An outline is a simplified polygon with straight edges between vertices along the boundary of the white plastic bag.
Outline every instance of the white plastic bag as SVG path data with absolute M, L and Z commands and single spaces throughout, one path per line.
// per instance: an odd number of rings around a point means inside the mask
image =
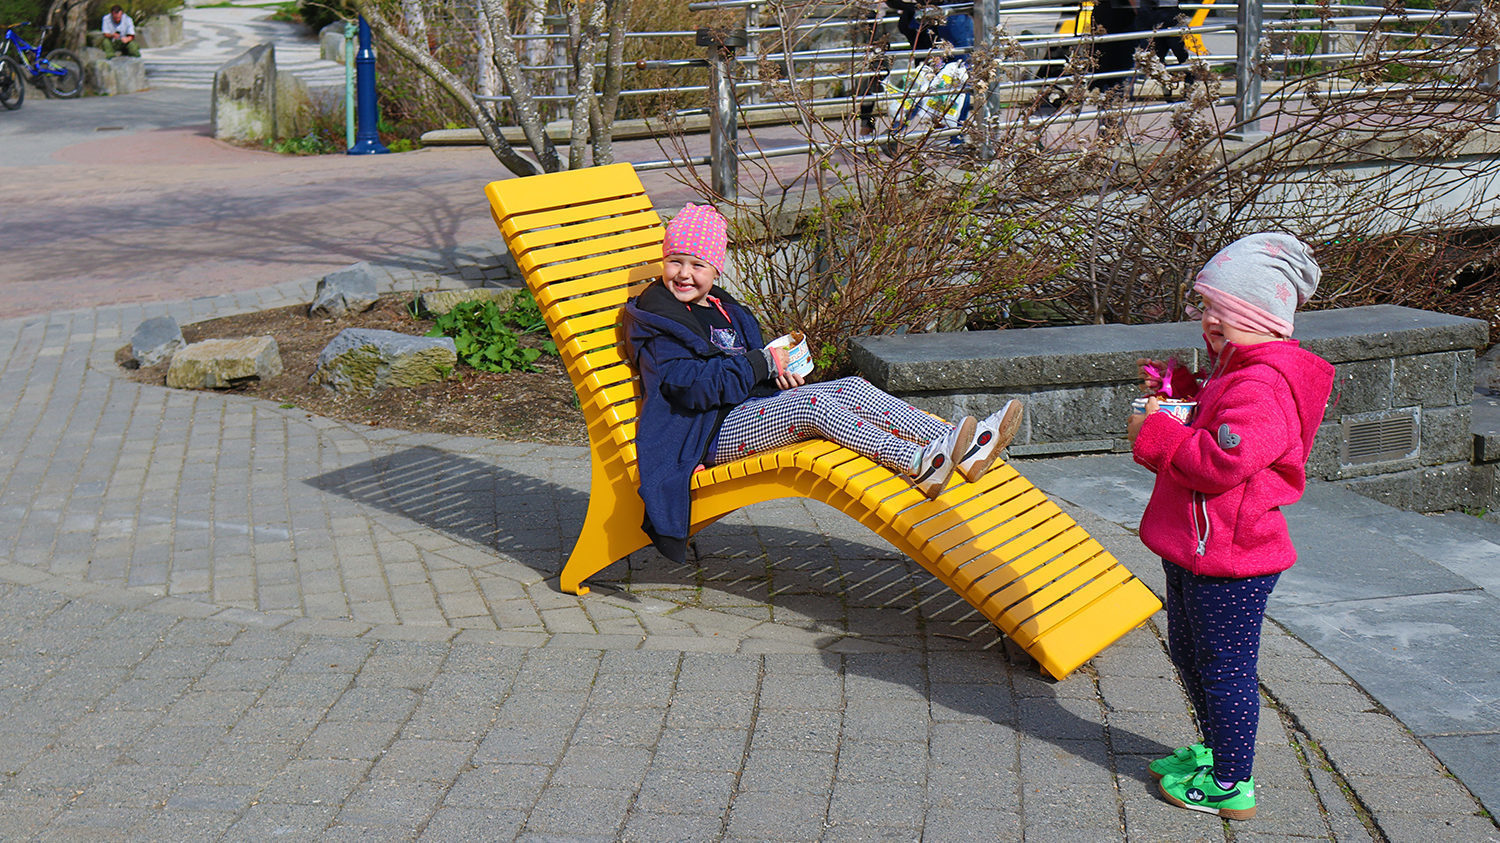
M 889 110 L 894 134 L 922 132 L 932 129 L 956 129 L 967 115 L 969 107 L 969 94 L 967 90 L 967 67 L 963 61 L 951 61 L 937 69 L 926 63 L 902 81 L 885 80 L 885 91 L 891 95 Z

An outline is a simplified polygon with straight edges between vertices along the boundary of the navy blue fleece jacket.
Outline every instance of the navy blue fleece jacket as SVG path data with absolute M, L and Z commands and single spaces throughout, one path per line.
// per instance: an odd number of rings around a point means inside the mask
M 764 355 L 762 334 L 756 319 L 725 291 L 715 285 L 709 294 L 718 298 L 748 353 L 734 356 L 713 345 L 699 320 L 658 280 L 624 305 L 626 352 L 641 377 L 643 402 L 637 425 L 637 454 L 640 477 L 640 494 L 645 506 L 644 530 L 662 554 L 680 563 L 684 561 L 690 522 L 690 483 L 694 468 L 702 464 L 724 413 L 753 395 L 770 374 Z

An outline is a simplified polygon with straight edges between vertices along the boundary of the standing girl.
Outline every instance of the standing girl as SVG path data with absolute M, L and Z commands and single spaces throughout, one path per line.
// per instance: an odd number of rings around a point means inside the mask
M 641 495 L 646 512 L 643 529 L 665 557 L 684 562 L 690 522 L 690 482 L 693 471 L 813 437 L 827 438 L 908 477 L 929 498 L 938 496 L 955 469 L 971 482 L 978 480 L 1014 437 L 1022 418 L 1021 405 L 1014 401 L 980 423 L 970 416 L 951 426 L 881 391 L 859 377 L 806 385 L 801 375 L 788 371 L 785 349 L 765 349 L 759 324 L 734 298 L 715 283 L 724 267 L 728 223 L 713 207 L 688 205 L 665 228 L 663 276 L 626 304 L 624 312 L 628 354 L 642 379 L 643 404 L 636 428 Z
M 1202 297 L 1201 322 L 1212 366 L 1200 386 L 1191 378 L 1172 378 L 1175 398 L 1184 386 L 1196 387 L 1197 408 L 1186 426 L 1149 399 L 1145 414 L 1132 417 L 1129 428 L 1135 461 L 1156 473 L 1156 482 L 1139 529 L 1143 543 L 1163 557 L 1167 584 L 1168 648 L 1192 702 L 1203 740 L 1148 765 L 1167 801 L 1179 806 L 1235 819 L 1253 818 L 1256 809 L 1252 768 L 1259 709 L 1257 659 L 1264 608 L 1279 575 L 1297 559 L 1281 508 L 1300 499 L 1306 483 L 1305 467 L 1332 388 L 1334 367 L 1291 339 L 1294 310 L 1315 292 L 1321 273 L 1308 246 L 1290 235 L 1263 233 L 1244 237 L 1219 252 L 1196 277 L 1194 290 Z M 1141 361 L 1148 393 L 1161 389 L 1166 363 Z

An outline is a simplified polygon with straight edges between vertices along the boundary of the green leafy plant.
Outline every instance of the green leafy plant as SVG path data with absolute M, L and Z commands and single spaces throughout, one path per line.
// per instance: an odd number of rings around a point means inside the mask
M 517 292 L 510 306 L 502 315 L 503 322 L 522 334 L 529 334 L 546 330 L 546 325 L 537 303 L 529 290 L 522 290 Z
M 545 352 L 556 353 L 556 347 L 549 341 L 540 349 L 520 346 L 518 334 L 507 325 L 506 312 L 502 312 L 493 301 L 462 303 L 449 312 L 438 316 L 427 336 L 448 336 L 453 338 L 459 359 L 475 369 L 492 372 L 535 371 L 534 362 Z
M 337 147 L 329 140 L 316 132 L 310 132 L 302 136 L 271 141 L 267 141 L 267 145 L 274 151 L 281 154 L 300 155 L 315 155 L 331 153 L 337 151 Z

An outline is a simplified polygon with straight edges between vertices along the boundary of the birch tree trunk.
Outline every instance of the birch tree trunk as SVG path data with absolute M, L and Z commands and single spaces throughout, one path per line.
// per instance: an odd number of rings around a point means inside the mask
M 504 137 L 491 111 L 481 106 L 466 83 L 440 64 L 431 54 L 426 44 L 416 42 L 402 33 L 385 18 L 373 0 L 354 0 L 356 8 L 366 19 L 377 37 L 397 54 L 415 65 L 468 111 L 492 152 L 500 163 L 515 175 L 524 176 L 555 171 L 558 167 L 555 150 L 548 141 L 547 149 L 551 152 L 551 166 L 539 151 L 541 166 L 519 154 Z
M 477 42 L 479 47 L 476 58 L 476 66 L 477 94 L 481 97 L 492 97 L 498 95 L 501 88 L 501 82 L 494 58 L 495 45 L 489 19 L 482 5 L 477 6 Z M 491 110 L 499 112 L 498 104 Z
M 536 153 L 544 171 L 555 172 L 562 168 L 555 146 L 547 135 L 530 82 L 521 71 L 516 41 L 511 32 L 509 20 L 501 0 L 479 0 L 488 16 L 495 48 L 494 59 L 511 100 L 513 112 L 532 150 Z
M 589 0 L 587 7 L 581 2 L 573 4 L 569 9 L 570 29 L 575 35 L 576 50 L 572 78 L 573 101 L 571 111 L 571 126 L 569 150 L 569 169 L 583 167 L 591 119 L 591 107 L 595 102 L 594 83 L 596 72 L 598 37 L 604 21 L 606 0 Z
M 596 167 L 613 163 L 612 138 L 613 124 L 616 118 L 622 81 L 624 34 L 629 18 L 631 7 L 629 0 L 606 0 L 606 14 L 608 25 L 605 66 L 602 95 L 592 100 L 590 110 L 593 144 L 593 162 Z
M 422 0 L 401 0 L 400 6 L 403 20 L 403 30 L 417 45 L 425 47 L 430 56 L 435 46 L 432 42 Z M 416 81 L 418 100 L 425 103 L 431 100 L 433 92 L 431 81 L 424 76 L 419 76 Z

